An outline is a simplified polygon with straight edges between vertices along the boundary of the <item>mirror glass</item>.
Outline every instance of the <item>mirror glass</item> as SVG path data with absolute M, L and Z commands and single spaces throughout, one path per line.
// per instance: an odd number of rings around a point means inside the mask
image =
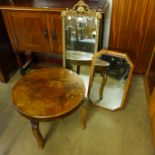
M 73 8 L 73 9 L 62 12 L 63 20 L 63 25 L 64 25 L 63 29 L 64 37 L 63 35 L 64 45 L 64 55 L 65 67 L 74 71 L 77 72 L 85 84 L 86 92 L 85 96 L 87 97 L 89 83 L 90 71 L 90 67 L 93 55 L 98 49 L 98 32 L 99 28 L 100 20 L 96 15 L 96 11 L 94 10 L 90 10 L 88 5 L 86 5 L 83 1 L 79 1 Z M 100 13 L 97 14 L 100 15 Z
M 96 34 L 97 26 L 97 19 L 96 17 L 80 16 L 75 17 L 73 16 L 66 16 L 66 20 L 65 29 L 66 33 L 65 37 L 66 43 L 66 52 L 75 51 L 77 51 L 87 53 L 94 53 L 95 49 Z
M 96 54 L 100 56 L 94 58 L 93 70 L 92 77 L 91 76 L 92 81 L 90 89 L 89 97 L 93 104 L 97 106 L 105 108 L 110 110 L 114 110 L 118 109 L 122 107 L 124 103 L 122 102 L 124 101 L 127 94 L 128 85 L 129 85 L 131 78 L 130 78 L 132 71 L 133 73 L 133 68 L 129 62 L 126 56 L 123 57 L 119 55 L 118 56 L 116 52 L 114 53 L 116 54 L 108 52 L 108 53 L 109 54 L 101 52 L 104 54 L 98 54 L 100 53 Z

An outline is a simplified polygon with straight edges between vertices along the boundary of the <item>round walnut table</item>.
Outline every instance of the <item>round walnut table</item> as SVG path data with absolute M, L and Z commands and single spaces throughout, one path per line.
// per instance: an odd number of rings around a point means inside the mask
M 84 85 L 83 81 L 79 77 L 77 74 L 71 71 L 64 68 L 52 67 L 54 68 L 45 68 L 30 72 L 21 78 L 15 85 L 13 89 L 12 95 L 12 99 L 14 104 L 17 109 L 17 111 L 25 117 L 31 120 L 32 127 L 32 131 L 37 140 L 40 147 L 42 148 L 44 145 L 44 141 L 39 129 L 39 121 L 49 121 L 55 118 L 61 117 L 71 113 L 78 107 L 82 104 L 81 113 L 81 122 L 82 128 L 85 128 L 85 122 L 86 108 L 82 101 L 83 101 L 85 92 Z

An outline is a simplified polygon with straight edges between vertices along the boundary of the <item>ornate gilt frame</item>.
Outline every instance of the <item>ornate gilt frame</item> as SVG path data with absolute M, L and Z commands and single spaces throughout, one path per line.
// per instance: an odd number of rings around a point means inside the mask
M 65 31 L 65 17 L 68 16 L 75 16 L 73 17 L 83 16 L 96 17 L 97 19 L 97 23 L 96 40 L 94 52 L 96 53 L 98 49 L 99 36 L 100 26 L 100 21 L 102 17 L 102 14 L 93 9 L 90 9 L 88 5 L 82 0 L 79 0 L 73 7 L 72 9 L 68 9 L 68 8 L 64 11 L 61 12 L 62 20 L 62 32 L 63 38 L 62 36 L 63 48 L 63 67 L 66 67 L 66 61 L 65 63 L 66 58 L 65 49 L 65 34 L 66 36 Z
M 118 58 L 122 58 L 126 60 L 130 66 L 130 70 L 127 84 L 126 84 L 123 97 L 122 100 L 120 108 L 113 110 L 114 111 L 125 107 L 125 103 L 126 99 L 128 93 L 132 78 L 134 69 L 134 66 L 132 62 L 126 53 L 121 53 L 116 51 L 108 50 L 102 50 L 94 54 L 92 61 L 91 67 L 90 70 L 90 77 L 89 84 L 88 93 L 88 97 L 93 105 L 97 106 L 97 105 L 93 103 L 89 97 L 90 96 L 90 92 L 93 80 L 92 82 L 93 77 L 94 67 L 94 66 L 96 58 L 97 58 L 104 54 L 115 56 L 120 57 Z M 107 108 L 101 107 L 102 108 L 106 109 Z M 99 105 L 98 107 L 100 107 Z M 108 110 L 110 110 L 109 108 Z

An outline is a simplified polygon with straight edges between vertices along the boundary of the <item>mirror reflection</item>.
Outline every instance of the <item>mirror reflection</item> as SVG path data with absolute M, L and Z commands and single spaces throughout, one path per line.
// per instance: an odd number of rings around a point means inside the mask
M 78 73 L 84 82 L 85 84 L 86 92 L 85 96 L 87 96 L 89 82 L 89 78 L 90 66 L 93 54 L 95 51 L 96 35 L 97 25 L 97 21 L 96 17 L 80 16 L 76 17 L 66 16 L 65 42 L 66 47 L 65 52 L 66 50 L 66 67 Z
M 66 34 L 65 38 L 66 42 L 66 51 L 69 52 L 74 50 L 75 51 L 90 53 L 94 53 L 95 47 L 96 35 L 97 23 L 97 19 L 96 17 L 80 16 L 76 17 L 72 16 L 66 16 L 66 24 L 65 28 Z
M 97 53 L 98 57 L 95 57 L 93 63 L 94 61 L 93 67 L 92 82 L 89 97 L 92 102 L 96 105 L 110 110 L 114 110 L 118 109 L 124 105 L 123 101 L 125 100 L 127 93 L 129 82 L 130 84 L 131 77 L 130 77 L 133 71 L 133 67 L 131 63 L 125 58 L 127 58 L 124 54 L 124 58 L 115 52 L 110 54 L 110 50 L 108 53 L 101 52 L 104 54 L 101 54 Z
M 90 67 L 93 55 L 98 49 L 98 38 L 99 34 L 98 34 L 101 15 L 99 12 L 97 15 L 99 16 L 96 16 L 96 12 L 95 10 L 90 10 L 88 5 L 83 2 L 84 1 L 80 1 L 72 7 L 74 8 L 72 10 L 68 10 L 62 13 L 64 25 L 63 29 L 64 39 L 63 37 L 64 43 L 64 55 L 65 67 L 74 71 L 78 73 L 81 78 L 84 82 L 86 90 L 86 92 L 85 96 L 87 97 L 89 83 L 90 71 Z

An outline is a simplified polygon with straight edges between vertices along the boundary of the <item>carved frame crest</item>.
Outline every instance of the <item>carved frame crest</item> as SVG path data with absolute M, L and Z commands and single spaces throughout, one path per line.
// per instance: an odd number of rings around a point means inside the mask
M 65 31 L 65 22 L 66 16 L 76 17 L 83 16 L 92 17 L 96 17 L 97 21 L 96 38 L 96 40 L 94 52 L 96 53 L 98 49 L 99 36 L 100 26 L 100 21 L 102 18 L 102 14 L 93 9 L 90 9 L 88 5 L 82 0 L 79 0 L 72 8 L 72 9 L 67 8 L 66 10 L 61 12 L 62 20 L 62 30 L 63 38 L 62 36 L 63 42 L 63 64 L 64 68 L 66 66 L 65 59 L 66 58 L 65 51 L 65 34 L 66 36 Z

